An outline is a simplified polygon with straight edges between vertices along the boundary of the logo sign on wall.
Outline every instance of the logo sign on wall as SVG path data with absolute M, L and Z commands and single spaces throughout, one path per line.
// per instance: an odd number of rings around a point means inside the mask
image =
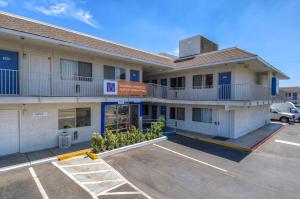
M 107 95 L 117 95 L 118 93 L 118 82 L 116 81 L 108 80 L 104 80 L 104 94 Z
M 110 80 L 104 80 L 104 94 L 107 95 L 134 95 L 143 96 L 147 95 L 147 86 L 145 83 L 135 82 L 116 81 Z

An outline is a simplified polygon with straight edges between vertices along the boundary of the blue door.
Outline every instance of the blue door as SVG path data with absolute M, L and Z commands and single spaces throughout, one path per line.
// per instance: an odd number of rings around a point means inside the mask
M 279 87 L 277 86 L 279 86 L 278 83 L 278 81 L 276 77 L 272 77 L 272 82 L 271 89 L 272 95 L 277 95 L 278 93 L 279 88 L 278 90 Z
M 165 106 L 160 106 L 160 114 L 164 119 L 165 127 L 166 127 L 167 113 L 167 107 Z
M 130 70 L 130 81 L 137 82 L 141 81 L 140 80 L 140 78 L 139 71 L 135 70 Z
M 294 92 L 292 95 L 292 99 L 295 100 L 297 100 L 297 93 Z
M 19 53 L 10 51 L 0 50 L 0 95 L 3 94 L 18 94 L 19 92 L 19 76 L 18 71 L 18 54 Z
M 160 114 L 166 121 L 166 116 L 167 112 L 166 114 L 167 109 L 166 106 L 160 106 Z
M 155 120 L 157 119 L 157 106 L 153 105 L 152 106 L 152 119 Z
M 162 86 L 167 86 L 167 79 L 161 79 L 160 81 Z
M 221 72 L 223 73 L 219 73 L 219 77 L 218 81 L 219 87 L 219 99 L 223 100 L 230 99 L 231 97 L 231 72 Z

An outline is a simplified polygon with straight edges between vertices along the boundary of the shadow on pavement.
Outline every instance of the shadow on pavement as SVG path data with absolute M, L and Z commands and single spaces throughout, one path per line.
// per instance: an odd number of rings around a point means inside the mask
M 169 141 L 195 149 L 199 150 L 200 151 L 218 156 L 232 161 L 239 162 L 251 153 L 237 150 L 227 147 L 201 141 L 178 135 L 169 135 L 168 137 L 168 141 Z
M 52 158 L 62 154 L 68 153 L 76 151 L 90 148 L 90 142 L 88 141 L 89 142 L 85 142 L 74 144 L 69 148 L 65 149 L 53 148 L 36 151 L 32 152 L 22 153 L 13 154 L 5 156 L 1 156 L 0 159 L 0 169 L 11 166 L 13 166 L 21 164 L 29 164 L 33 161 L 44 160 L 42 159 Z

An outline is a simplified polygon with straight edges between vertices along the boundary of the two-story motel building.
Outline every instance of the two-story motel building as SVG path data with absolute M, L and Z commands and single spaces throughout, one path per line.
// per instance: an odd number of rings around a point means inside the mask
M 237 138 L 269 123 L 269 105 L 276 100 L 280 100 L 281 95 L 278 90 L 278 79 L 288 79 L 287 76 L 256 55 L 235 47 L 219 50 L 218 45 L 201 36 L 197 36 L 181 40 L 179 57 L 171 56 L 167 54 L 153 54 L 84 34 L 25 18 L 5 13 L 0 13 L 0 156 L 13 153 L 33 151 L 58 146 L 58 135 L 66 131 L 72 135 L 72 142 L 76 143 L 89 140 L 93 131 L 103 132 L 106 127 L 114 129 L 125 130 L 134 125 L 142 128 L 144 120 L 157 118 L 161 116 L 165 117 L 169 126 L 182 130 L 225 137 Z

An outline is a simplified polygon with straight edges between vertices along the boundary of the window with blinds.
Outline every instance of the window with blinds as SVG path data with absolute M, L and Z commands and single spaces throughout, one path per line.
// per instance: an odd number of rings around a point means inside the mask
M 104 68 L 104 79 L 109 80 L 126 80 L 126 69 L 112 66 L 105 65 Z
M 183 120 L 185 120 L 185 108 L 177 107 L 178 108 L 174 107 L 170 107 L 170 113 L 169 115 L 170 119 Z
M 88 81 L 92 81 L 92 64 L 90 63 L 78 61 L 69 60 L 65 59 L 61 59 L 60 61 L 60 65 L 61 79 L 66 80 Z
M 206 108 L 193 108 L 192 111 L 192 121 L 207 123 L 212 123 L 212 109 Z
M 194 75 L 193 78 L 193 87 L 194 89 L 211 88 L 213 87 L 213 74 L 209 74 L 205 75 Z
M 172 89 L 184 89 L 185 87 L 185 77 L 176 77 L 174 78 L 170 78 L 170 85 Z

